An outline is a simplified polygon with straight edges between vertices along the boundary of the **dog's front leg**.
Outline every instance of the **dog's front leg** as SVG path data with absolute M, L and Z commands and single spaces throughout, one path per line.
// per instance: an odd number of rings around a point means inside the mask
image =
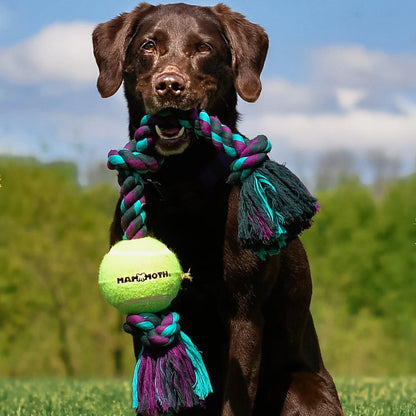
M 229 345 L 226 366 L 222 416 L 252 416 L 257 391 L 262 349 L 263 327 L 262 299 L 264 286 L 262 282 L 266 264 L 250 251 L 243 250 L 238 240 L 238 220 L 239 188 L 234 188 L 230 193 L 224 243 L 224 278 L 226 290 L 225 306 L 229 320 Z
M 257 391 L 259 373 L 261 358 L 261 342 L 263 330 L 263 320 L 260 311 L 253 311 L 248 315 L 243 311 L 240 310 L 231 318 L 229 326 L 230 330 L 230 338 L 226 373 L 222 416 L 248 416 L 252 415 Z

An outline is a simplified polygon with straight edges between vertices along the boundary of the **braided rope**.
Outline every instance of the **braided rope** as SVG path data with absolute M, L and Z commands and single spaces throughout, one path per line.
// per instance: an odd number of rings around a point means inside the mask
M 133 314 L 128 316 L 126 320 L 127 323 L 139 329 L 142 333 L 141 341 L 143 345 L 147 346 L 164 347 L 170 345 L 180 333 L 179 314 L 174 312 L 164 315 L 149 313 Z
M 205 112 L 201 112 L 198 118 L 194 120 L 194 128 L 197 134 L 207 139 L 211 139 L 215 147 L 229 156 L 234 159 L 230 167 L 231 172 L 228 179 L 230 183 L 240 183 L 252 173 L 252 171 L 262 164 L 268 158 L 267 154 L 271 149 L 271 144 L 266 136 L 260 135 L 250 140 L 237 133 L 233 133 L 228 126 L 221 124 L 220 120 L 214 116 L 210 116 Z
M 154 154 L 153 148 L 155 133 L 154 128 L 162 118 L 173 116 L 167 111 L 152 115 L 146 115 L 142 118 L 140 127 L 136 131 L 133 139 L 121 150 L 111 150 L 108 155 L 108 167 L 119 171 L 118 181 L 120 185 L 121 207 L 122 216 L 121 223 L 125 239 L 141 238 L 147 234 L 147 230 L 145 222 L 146 214 L 143 208 L 145 202 L 144 191 L 144 184 L 140 174 L 157 171 L 164 161 Z M 240 183 L 246 179 L 256 167 L 260 166 L 268 158 L 267 154 L 271 149 L 271 145 L 267 138 L 261 135 L 250 140 L 237 133 L 233 133 L 229 127 L 222 124 L 217 117 L 210 116 L 204 111 L 199 113 L 194 109 L 183 113 L 184 117 L 177 120 L 182 127 L 194 130 L 197 135 L 208 140 L 212 140 L 213 145 L 218 149 L 234 159 L 230 167 L 231 172 L 228 179 L 229 183 Z

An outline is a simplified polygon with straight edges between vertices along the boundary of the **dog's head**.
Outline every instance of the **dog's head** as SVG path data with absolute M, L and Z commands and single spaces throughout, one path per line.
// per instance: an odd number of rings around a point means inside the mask
M 109 97 L 119 89 L 123 81 L 130 114 L 130 134 L 137 128 L 141 117 L 147 113 L 154 114 L 166 109 L 185 111 L 193 108 L 202 109 L 217 116 L 233 129 L 237 120 L 236 103 L 236 91 L 245 101 L 254 102 L 261 92 L 260 76 L 268 49 L 268 37 L 261 27 L 248 21 L 241 14 L 231 11 L 227 6 L 220 4 L 214 7 L 203 7 L 179 4 L 153 6 L 143 2 L 131 12 L 122 14 L 114 19 L 97 26 L 93 34 L 94 54 L 100 71 L 97 84 L 98 90 L 103 97 Z M 183 152 L 191 140 L 190 135 L 176 124 L 167 124 L 159 128 L 156 149 L 164 156 Z

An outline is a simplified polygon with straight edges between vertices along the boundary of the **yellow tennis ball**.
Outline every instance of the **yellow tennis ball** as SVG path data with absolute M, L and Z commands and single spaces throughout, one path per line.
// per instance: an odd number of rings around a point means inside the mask
M 158 240 L 151 237 L 121 241 L 114 245 L 104 257 L 99 268 L 99 285 L 104 296 L 108 303 L 114 306 L 122 313 L 131 314 L 146 312 L 158 312 L 168 307 L 172 301 L 177 295 L 180 288 L 183 273 L 176 255 L 164 244 Z

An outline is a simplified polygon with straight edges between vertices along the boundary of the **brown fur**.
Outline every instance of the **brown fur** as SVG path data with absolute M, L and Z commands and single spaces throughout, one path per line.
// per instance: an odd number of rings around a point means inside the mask
M 192 132 L 186 131 L 183 135 L 159 138 L 155 148 L 166 157 L 160 172 L 145 175 L 147 224 L 151 234 L 163 241 L 177 253 L 184 270 L 190 270 L 194 279 L 181 291 L 171 308 L 180 313 L 182 326 L 202 352 L 215 391 L 207 400 L 206 409 L 192 409 L 183 413 L 231 416 L 274 415 L 341 415 L 342 411 L 334 384 L 322 361 L 318 341 L 309 309 L 311 296 L 311 281 L 307 257 L 300 241 L 296 238 L 279 255 L 262 262 L 255 254 L 241 248 L 237 236 L 237 211 L 240 191 L 226 183 L 230 161 L 216 152 L 211 144 L 197 139 Z M 201 7 L 182 4 L 158 6 L 143 3 L 130 13 L 125 13 L 108 22 L 98 25 L 93 34 L 94 52 L 100 72 L 97 85 L 102 97 L 108 97 L 115 93 L 123 82 L 130 115 L 129 131 L 132 139 L 142 116 L 166 108 L 185 110 L 196 107 L 218 117 L 236 132 L 238 116 L 236 109 L 237 93 L 246 101 L 256 101 L 261 91 L 260 75 L 267 53 L 268 39 L 263 29 L 221 4 L 214 7 Z M 118 205 L 111 231 L 111 244 L 121 239 L 120 214 Z M 140 347 L 139 340 L 134 337 L 136 353 Z

